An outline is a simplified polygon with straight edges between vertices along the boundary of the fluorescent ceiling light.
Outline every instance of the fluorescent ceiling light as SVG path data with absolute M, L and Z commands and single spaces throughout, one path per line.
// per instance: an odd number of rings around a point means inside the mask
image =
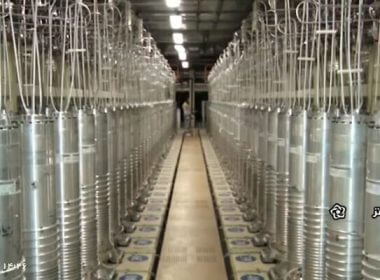
M 177 44 L 179 45 L 176 45 L 174 46 L 175 50 L 179 53 L 185 53 L 186 51 L 183 45 Z
M 182 64 L 182 66 L 184 69 L 188 69 L 189 67 L 189 62 L 187 61 L 183 61 Z
M 187 60 L 187 56 L 186 52 L 179 52 L 178 55 L 180 60 L 182 61 L 186 61 Z
M 181 1 L 179 0 L 166 0 L 166 5 L 170 8 L 176 8 L 180 6 Z
M 170 18 L 170 23 L 172 28 L 174 29 L 178 29 L 182 28 L 183 24 L 182 20 L 182 16 L 180 15 L 171 15 Z
M 183 44 L 184 40 L 184 37 L 182 33 L 173 33 L 173 39 L 174 43 L 179 45 Z

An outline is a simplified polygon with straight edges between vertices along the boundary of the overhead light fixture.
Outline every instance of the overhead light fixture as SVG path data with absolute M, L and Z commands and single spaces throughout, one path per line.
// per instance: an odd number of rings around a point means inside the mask
M 182 61 L 186 61 L 187 60 L 187 56 L 186 52 L 179 52 L 178 55 L 180 60 Z
M 166 0 L 166 3 L 167 7 L 172 8 L 176 8 L 180 6 L 181 0 Z
M 187 55 L 186 50 L 183 45 L 175 45 L 174 47 L 176 50 L 178 54 L 180 60 L 183 61 L 187 60 Z
M 174 43 L 180 45 L 184 43 L 184 37 L 182 33 L 173 33 L 173 39 Z
M 189 68 L 189 62 L 187 61 L 183 61 L 182 64 L 182 68 L 187 69 Z
M 179 53 L 185 53 L 186 51 L 183 45 L 179 44 L 178 44 L 174 46 L 175 50 Z
M 170 18 L 170 23 L 172 28 L 175 29 L 181 29 L 183 25 L 182 18 L 182 16 L 180 15 L 171 15 Z

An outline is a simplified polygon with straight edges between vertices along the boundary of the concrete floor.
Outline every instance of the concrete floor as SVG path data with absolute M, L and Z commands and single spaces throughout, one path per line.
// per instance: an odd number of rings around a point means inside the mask
M 211 195 L 207 177 L 206 169 L 200 142 L 200 138 L 197 136 L 186 136 L 184 141 L 173 193 L 172 204 L 170 210 L 156 279 L 161 280 L 227 280 L 227 275 L 223 257 Z

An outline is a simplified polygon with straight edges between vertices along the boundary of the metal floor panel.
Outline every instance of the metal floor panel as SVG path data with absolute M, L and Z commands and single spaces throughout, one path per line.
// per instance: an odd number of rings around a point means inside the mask
M 216 219 L 209 187 L 205 164 L 202 151 L 199 136 L 189 137 L 185 137 L 175 183 L 173 197 L 166 228 L 162 250 L 156 279 L 161 280 L 227 280 L 227 276 L 217 226 Z

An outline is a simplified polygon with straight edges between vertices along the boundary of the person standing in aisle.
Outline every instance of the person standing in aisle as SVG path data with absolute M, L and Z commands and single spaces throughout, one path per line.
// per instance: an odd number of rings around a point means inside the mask
M 185 99 L 187 100 L 182 104 L 182 109 L 184 114 L 185 128 L 185 133 L 189 133 L 192 134 L 191 131 L 191 108 L 189 104 L 189 99 Z

